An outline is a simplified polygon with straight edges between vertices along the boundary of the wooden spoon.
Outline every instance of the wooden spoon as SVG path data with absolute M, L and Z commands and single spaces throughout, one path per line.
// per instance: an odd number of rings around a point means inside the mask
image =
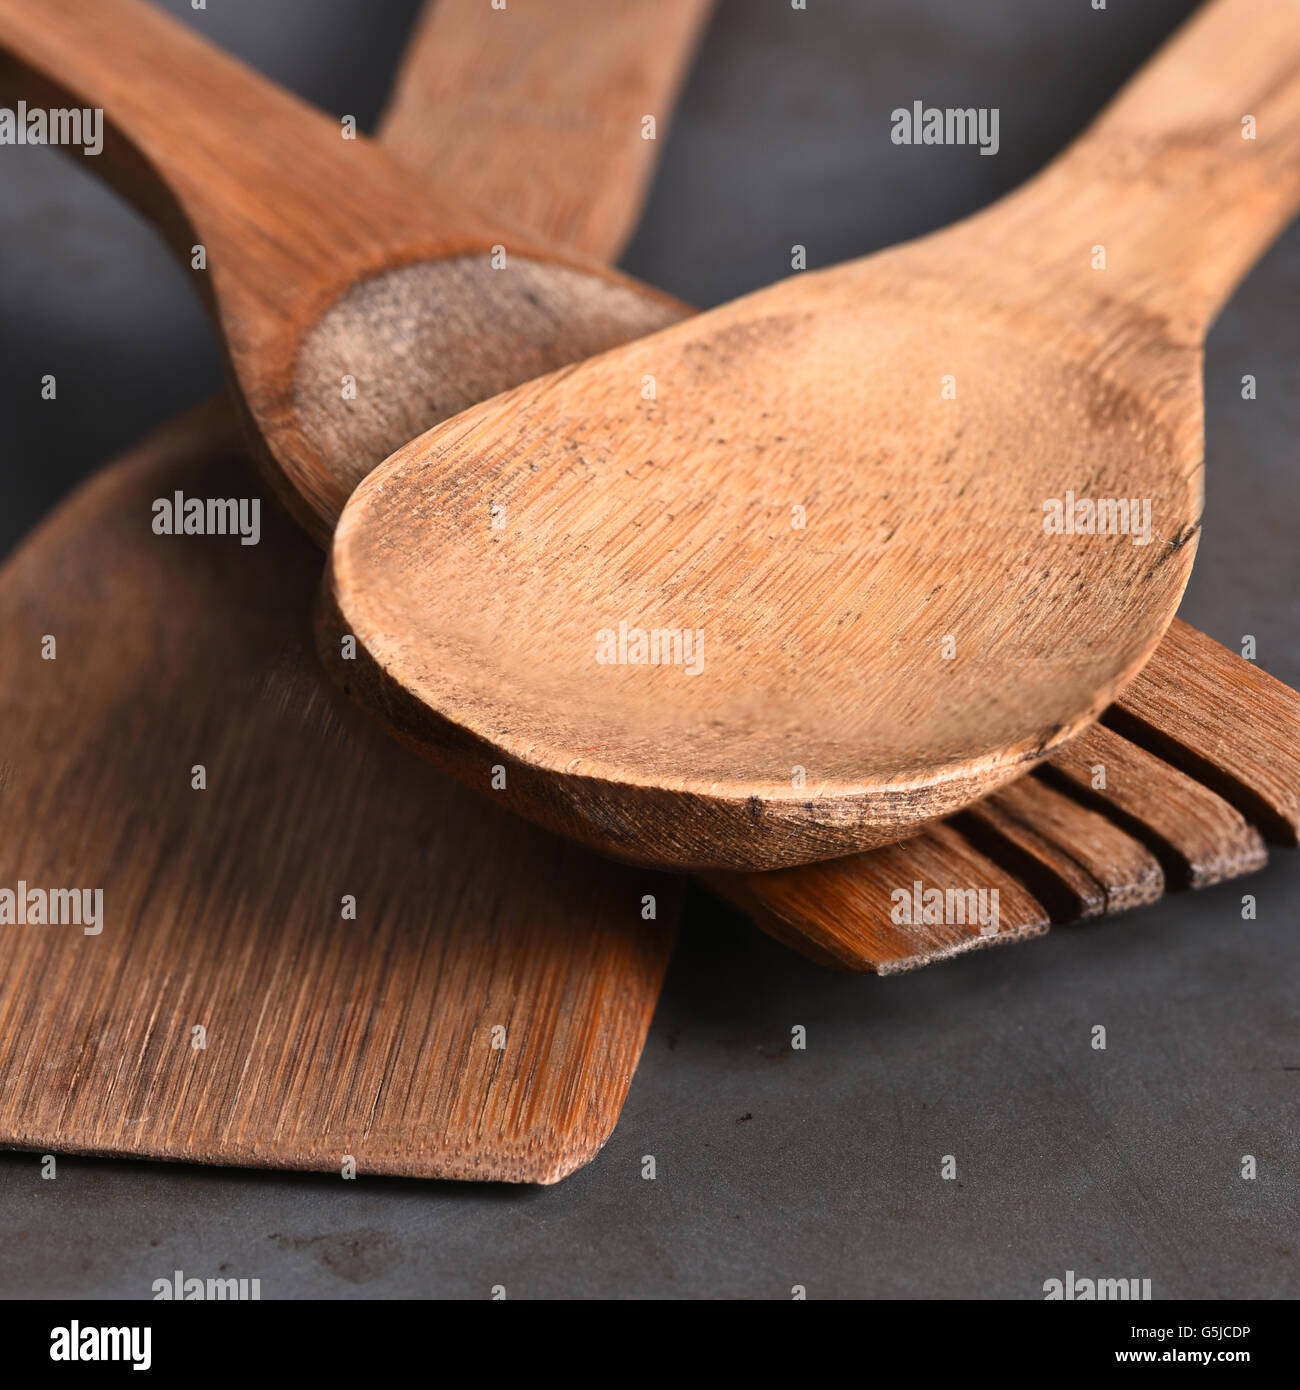
M 1152 658 L 1090 736 L 1108 744 L 1100 753 L 1112 773 L 1107 800 L 1069 781 L 1077 740 L 1045 766 L 1062 772 L 1056 783 L 1023 778 L 958 817 L 905 842 L 841 860 L 779 872 L 712 876 L 712 884 L 795 950 L 843 968 L 893 974 L 976 949 L 1030 939 L 1052 925 L 1120 913 L 1153 901 L 1169 888 L 1205 886 L 1260 867 L 1263 838 L 1294 846 L 1300 827 L 1300 749 L 1294 747 L 1300 696 L 1176 618 Z M 646 179 L 626 164 L 655 143 L 625 139 L 640 112 L 661 109 L 672 71 L 639 87 L 625 77 L 630 62 L 671 64 L 673 48 L 660 31 L 674 16 L 661 8 L 649 33 L 644 5 L 576 17 L 572 3 L 504 27 L 476 0 L 442 0 L 427 10 L 390 105 L 383 143 L 423 169 L 436 169 L 477 202 L 565 243 L 611 260 L 621 248 Z M 998 888 L 1001 920 L 996 937 L 982 933 L 978 924 L 899 924 L 891 920 L 892 892 L 919 879 L 931 886 Z M 602 46 L 573 69 L 573 46 Z M 624 29 L 639 16 L 644 33 Z M 601 184 L 583 191 L 583 176 Z
M 0 1145 L 336 1171 L 347 1152 L 364 1172 L 551 1182 L 592 1158 L 614 1127 L 645 1037 L 675 934 L 678 883 L 616 866 L 539 832 L 406 757 L 339 697 L 319 671 L 301 617 L 314 585 L 311 548 L 273 515 L 257 548 L 219 538 L 158 539 L 141 520 L 159 495 L 230 496 L 249 486 L 228 403 L 216 400 L 167 427 L 67 500 L 0 570 L 0 832 L 29 882 L 101 884 L 108 925 L 94 938 L 18 927 L 0 984 Z M 633 112 L 657 112 L 661 131 L 707 3 L 697 0 L 627 6 L 611 23 L 601 0 L 513 0 L 510 11 L 536 42 L 513 61 L 491 112 L 460 120 L 445 69 L 470 74 L 457 15 L 471 0 L 440 0 L 411 43 L 381 138 L 423 170 L 481 140 L 474 190 L 493 201 L 550 155 L 547 105 L 574 121 L 612 66 L 626 74 L 620 97 Z M 613 123 L 592 119 L 579 176 L 636 207 L 652 169 L 642 155 L 629 159 Z M 553 183 L 554 196 L 531 203 L 540 230 L 568 227 L 578 189 Z M 581 232 L 588 250 L 612 255 L 624 232 L 610 220 Z M 209 766 L 209 790 L 192 791 L 187 768 L 197 755 Z M 50 799 L 51 784 L 90 788 L 89 794 Z M 59 660 L 41 660 L 44 635 L 57 635 Z M 340 918 L 341 894 L 357 897 L 356 920 Z M 208 1031 L 205 1050 L 190 1047 L 195 1023 Z M 645 893 L 657 896 L 656 920 L 644 920 Z M 444 68 L 435 92 L 427 77 L 434 60 Z
M 287 505 L 321 542 L 327 539 L 344 500 L 360 478 L 411 435 L 506 387 L 676 320 L 682 312 L 671 299 L 469 208 L 461 198 L 421 182 L 387 152 L 303 103 L 140 0 L 0 0 L 1 86 L 11 101 L 104 108 L 104 153 L 84 162 L 130 197 L 162 230 L 185 265 L 205 261 L 194 273 L 220 327 L 233 379 L 268 456 L 270 478 Z M 664 28 L 667 42 L 698 31 L 700 4 L 677 4 Z M 680 68 L 668 68 L 670 97 Z
M 335 535 L 320 649 L 338 680 L 409 743 L 474 786 L 503 770 L 513 808 L 618 856 L 694 868 L 773 868 L 895 841 L 1012 779 L 1086 726 L 1145 663 L 1169 623 L 1191 567 L 1202 501 L 1201 343 L 1214 313 L 1300 202 L 1300 4 L 1295 0 L 1216 0 L 1179 33 L 1073 147 L 1027 187 L 975 219 L 907 246 L 781 284 L 478 406 L 402 448 L 353 495 Z M 1137 498 L 1131 534 L 1046 534 L 1050 506 Z M 339 639 L 355 633 L 361 659 L 340 661 Z M 677 634 L 649 650 L 650 629 Z
M 1297 763 L 1297 694 L 1176 618 L 1149 663 L 1102 718 L 1124 741 L 1102 728 L 1115 805 L 1061 778 L 1056 785 L 1023 778 L 956 818 L 897 845 L 817 866 L 764 874 L 714 875 L 713 886 L 752 913 L 760 924 L 802 953 L 840 966 L 885 974 L 1041 934 L 1048 925 L 1121 913 L 1154 900 L 1169 887 L 1199 887 L 1259 868 L 1263 838 L 1294 846 L 1300 821 Z M 383 143 L 420 168 L 437 169 L 478 203 L 570 245 L 612 260 L 622 245 L 647 175 L 627 166 L 655 143 L 625 138 L 641 112 L 664 108 L 663 88 L 674 81 L 672 43 L 661 32 L 675 14 L 638 5 L 578 17 L 573 6 L 513 5 L 515 24 L 504 26 L 477 0 L 443 0 L 426 11 L 390 105 Z M 991 938 L 975 923 L 935 927 L 891 921 L 892 892 L 919 879 L 947 889 L 982 885 L 1000 890 L 1000 933 Z M 656 80 L 627 82 L 633 60 L 665 68 Z M 1048 767 L 1075 757 L 1072 743 Z M 1113 755 L 1127 746 L 1129 756 L 1117 766 Z

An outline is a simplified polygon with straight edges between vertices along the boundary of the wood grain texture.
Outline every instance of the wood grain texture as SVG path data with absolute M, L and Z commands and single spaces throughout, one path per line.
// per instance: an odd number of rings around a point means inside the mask
M 1087 808 L 1031 774 L 976 805 L 956 820 L 971 840 L 1024 881 L 1050 909 L 1054 920 L 1084 920 L 1105 914 L 1112 914 L 1155 901 L 1165 892 L 1165 878 L 1158 860 L 1143 844 L 1098 812 Z
M 0 1143 L 28 1148 L 337 1171 L 349 1153 L 361 1172 L 550 1183 L 594 1156 L 614 1125 L 642 1045 L 672 944 L 679 881 L 620 867 L 547 835 L 438 775 L 391 743 L 322 677 L 305 623 L 320 556 L 271 502 L 263 510 L 263 543 L 243 548 L 234 537 L 154 536 L 149 505 L 156 496 L 248 496 L 253 489 L 229 408 L 219 401 L 175 424 L 86 486 L 29 538 L 0 574 L 0 886 L 103 888 L 104 930 L 87 937 L 76 926 L 4 925 L 0 998 Z M 658 896 L 658 922 L 641 920 L 644 893 Z M 206 766 L 207 790 L 191 789 L 191 767 Z M 342 895 L 356 896 L 356 921 L 342 920 Z M 41 660 L 44 635 L 57 637 L 57 660 Z M 207 1029 L 207 1050 L 191 1049 L 194 1026 Z
M 432 171 L 444 187 L 474 189 L 476 204 L 497 222 L 526 227 L 548 240 L 614 264 L 636 224 L 686 68 L 714 0 L 513 0 L 503 11 L 477 0 L 437 0 L 426 9 L 409 44 L 388 111 L 401 130 L 385 144 L 412 166 Z M 655 117 L 655 140 L 642 138 L 642 120 Z
M 420 428 L 529 376 L 587 356 L 681 317 L 675 302 L 600 265 L 482 215 L 465 199 L 423 180 L 373 141 L 344 138 L 341 124 L 288 94 L 142 0 L 0 0 L 0 97 L 105 109 L 105 152 L 84 164 L 130 197 L 158 226 L 188 268 L 196 244 L 206 249 L 206 269 L 192 272 L 221 332 L 230 371 L 256 435 L 260 460 L 285 504 L 323 544 L 347 495 L 363 475 Z M 400 313 L 400 331 L 369 337 L 376 301 Z M 455 340 L 454 370 L 444 376 L 448 334 Z M 356 400 L 343 397 L 345 374 L 356 379 Z M 492 247 L 506 251 L 504 268 L 493 268 Z
M 1204 887 L 1264 865 L 1267 851 L 1261 834 L 1233 807 L 1209 789 L 1103 726 L 1087 730 L 1053 758 L 1046 774 L 1085 800 L 1105 806 L 1147 840 L 1154 853 L 1163 858 L 1166 873 L 1181 886 Z M 1104 786 L 1099 786 L 1097 769 L 1104 771 Z
M 904 968 L 909 961 L 913 964 L 919 964 L 952 952 L 946 949 L 951 943 L 936 943 L 927 939 L 924 932 L 918 933 L 918 937 L 909 949 L 907 938 L 908 934 L 904 929 L 894 928 L 893 933 L 886 932 L 882 939 L 885 944 L 876 951 L 881 963 L 886 970 Z M 815 915 L 818 903 L 825 903 L 827 911 L 834 913 L 845 909 L 845 903 L 837 899 L 835 891 L 824 891 L 820 897 L 816 892 L 808 891 L 795 899 L 807 905 L 805 910 Z M 983 944 L 982 938 L 972 937 L 959 949 L 970 949 L 971 946 Z M 1148 712 L 1158 719 L 1160 715 L 1160 701 L 1156 700 Z M 852 903 L 857 902 L 859 911 L 861 903 L 868 895 L 864 894 L 856 898 L 850 897 L 850 911 L 852 911 Z M 815 871 L 808 871 L 814 875 L 813 883 L 823 882 L 828 877 Z M 849 964 L 854 963 L 828 954 L 826 959 L 841 964 Z M 1159 656 L 1169 644 L 1167 639 L 1165 645 L 1153 660 L 1152 665 L 1149 669 L 1153 669 L 1157 666 Z M 1288 691 L 1277 683 L 1272 682 L 1278 689 L 1294 699 L 1293 693 Z M 824 924 L 817 924 L 812 927 L 812 935 L 824 929 Z M 814 954 L 816 949 L 808 945 L 809 938 L 805 938 L 804 949 Z M 1026 914 L 1025 922 L 1027 926 L 1034 920 L 1032 914 Z M 1168 669 L 1177 672 L 1177 656 Z M 1231 748 L 1231 735 L 1224 740 L 1224 747 Z M 866 933 L 860 928 L 856 935 L 859 940 Z M 1137 689 L 1135 685 L 1126 695 L 1126 699 Z M 1236 661 L 1243 666 L 1247 663 L 1240 663 L 1238 659 L 1229 657 L 1229 661 Z M 772 917 L 773 925 L 781 919 Z M 1208 643 L 1208 639 L 1201 639 L 1213 648 L 1214 644 Z M 1251 668 L 1247 668 L 1252 674 L 1259 675 Z M 1088 814 L 1079 808 L 1081 816 Z M 1248 692 L 1242 694 L 1242 699 L 1247 698 Z M 780 875 L 770 876 L 774 879 L 780 879 Z M 948 881 L 954 881 L 953 877 L 950 873 Z M 850 933 L 850 940 L 854 940 L 854 934 Z M 863 948 L 858 946 L 860 956 Z M 1231 762 L 1231 758 L 1227 757 L 1226 761 Z M 1174 711 L 1171 711 L 1171 722 Z M 1129 841 L 1130 846 L 1135 842 Z M 960 882 L 959 876 L 955 881 Z M 835 875 L 828 876 L 833 879 Z M 864 858 L 870 859 L 871 855 Z M 1020 786 L 1025 784 L 1016 784 Z
M 1108 712 L 1106 721 L 1115 729 L 1188 773 L 1235 805 L 1268 839 L 1294 847 L 1300 834 L 1300 694 L 1180 620 L 1175 620 L 1160 647 L 1141 675 Z
M 956 829 L 943 824 L 906 842 L 856 856 L 762 874 L 708 874 L 704 880 L 719 893 L 748 912 L 770 934 L 822 964 L 889 975 L 948 959 L 982 946 L 1005 944 L 1044 933 L 1050 924 L 1047 912 L 1021 883 L 975 849 Z M 915 884 L 944 893 L 997 892 L 998 919 L 996 932 L 962 910 L 963 920 L 932 923 L 897 920 L 895 893 L 902 891 L 910 900 Z
M 1265 838 L 1293 846 L 1293 812 L 1300 781 L 1300 694 L 1177 619 L 1149 664 L 1104 716 L 1102 724 L 1054 755 L 1041 770 L 1001 790 L 945 824 L 984 860 L 970 869 L 956 855 L 947 871 L 932 868 L 951 841 L 936 842 L 929 831 L 903 844 L 822 865 L 767 874 L 713 876 L 710 881 L 775 937 L 819 962 L 856 970 L 892 973 L 936 960 L 931 934 L 891 923 L 889 892 L 909 882 L 921 857 L 931 866 L 936 886 L 966 888 L 1018 883 L 1054 925 L 1113 915 L 1153 901 L 1166 891 L 1203 887 L 1255 871 L 1265 863 Z M 977 932 L 957 934 L 964 951 L 994 943 Z M 1106 788 L 1093 789 L 1096 767 L 1106 768 Z
M 1093 722 L 1150 657 L 1175 611 L 1193 560 L 1202 503 L 1202 336 L 1213 309 L 1300 204 L 1300 0 L 1215 0 L 1150 63 L 1077 146 L 1020 193 L 960 226 L 832 270 L 804 274 L 472 408 L 402 448 L 357 487 L 337 527 L 321 621 L 323 655 L 352 632 L 363 659 L 330 669 L 399 736 L 472 786 L 506 766 L 515 810 L 621 858 L 698 869 L 769 869 L 896 841 L 1006 783 Z M 1044 505 L 1076 499 L 1149 503 L 1149 519 L 1097 534 L 1047 534 Z M 602 636 L 621 627 L 699 634 L 702 661 L 601 660 Z M 1265 112 L 1257 141 L 1242 140 L 1242 112 Z M 1187 303 L 1171 306 L 1170 264 L 1189 285 Z M 1093 269 L 1093 245 L 1106 246 L 1106 270 Z

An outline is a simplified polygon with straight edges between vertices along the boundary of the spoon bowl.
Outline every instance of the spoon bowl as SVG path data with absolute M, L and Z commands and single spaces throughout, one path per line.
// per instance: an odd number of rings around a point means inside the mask
M 401 450 L 356 491 L 336 531 L 321 646 L 340 678 L 387 705 L 394 729 L 422 717 L 420 738 L 457 746 L 466 766 L 499 764 L 527 802 L 546 781 L 549 815 L 570 813 L 564 828 L 631 859 L 649 858 L 644 813 L 658 795 L 674 862 L 706 867 L 790 864 L 889 842 L 1018 774 L 1096 716 L 1157 645 L 1189 574 L 1200 501 L 1200 391 L 1195 352 L 1186 352 L 1177 400 L 1153 400 L 1107 372 L 1087 343 L 1044 334 L 1004 297 L 950 299 L 945 238 L 932 238 L 837 271 L 806 275 L 479 406 Z M 1130 534 L 1044 534 L 1052 498 L 1132 499 L 1135 457 L 1144 461 Z M 361 665 L 349 672 L 329 655 L 346 632 L 363 648 Z M 675 798 L 690 799 L 693 815 L 673 818 Z

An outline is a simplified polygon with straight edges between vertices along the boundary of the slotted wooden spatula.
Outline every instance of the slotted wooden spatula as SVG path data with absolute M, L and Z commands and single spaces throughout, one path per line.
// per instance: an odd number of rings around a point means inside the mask
M 711 886 L 752 915 L 771 934 L 817 961 L 847 969 L 892 974 L 978 949 L 1041 935 L 1050 925 L 1119 913 L 1153 901 L 1168 889 L 1200 888 L 1255 870 L 1264 864 L 1266 841 L 1293 848 L 1300 833 L 1300 694 L 1176 618 L 1149 664 L 1096 725 L 1051 759 L 1043 769 L 910 841 L 845 859 L 766 874 L 709 876 Z M 926 921 L 913 911 L 915 885 L 964 905 L 997 891 L 996 931 L 973 910 L 961 920 Z
M 352 1154 L 362 1171 L 551 1182 L 591 1158 L 614 1125 L 641 1048 L 675 932 L 677 882 L 613 865 L 538 832 L 410 759 L 341 699 L 317 668 L 304 620 L 320 557 L 275 515 L 255 548 L 227 538 L 155 537 L 149 525 L 154 498 L 241 496 L 251 483 L 228 404 L 217 402 L 173 425 L 79 491 L 0 570 L 0 824 L 8 885 L 103 887 L 104 930 L 5 925 L 6 969 L 0 977 L 0 1143 L 57 1150 L 333 1170 Z M 537 47 L 506 41 L 514 56 L 491 110 L 458 125 L 446 67 L 471 75 L 455 58 L 465 0 L 443 0 L 416 36 L 384 134 L 420 166 L 436 168 L 477 140 L 485 199 L 495 202 L 548 157 L 547 131 L 575 114 L 617 63 L 631 122 L 592 123 L 578 175 L 602 187 L 615 205 L 636 206 L 650 171 L 637 122 L 653 111 L 662 125 L 707 5 L 691 0 L 623 7 L 612 30 L 592 0 L 554 6 L 515 0 L 504 23 L 523 22 Z M 558 189 L 529 207 L 543 227 L 568 226 L 576 191 Z M 626 229 L 615 216 L 581 230 L 587 249 L 613 255 Z M 430 63 L 443 70 L 436 101 L 427 111 L 420 100 Z M 191 787 L 196 763 L 205 765 L 206 790 Z M 56 638 L 56 660 L 41 660 L 46 635 Z

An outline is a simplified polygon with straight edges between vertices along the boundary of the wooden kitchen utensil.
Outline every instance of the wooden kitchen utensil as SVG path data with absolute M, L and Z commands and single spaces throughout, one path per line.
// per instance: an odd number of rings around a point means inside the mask
M 821 943 L 829 939 L 833 963 L 888 973 L 990 943 L 973 922 L 968 931 L 891 923 L 889 893 L 900 884 L 936 881 L 944 886 L 1001 885 L 1000 945 L 1046 929 L 1047 924 L 1116 913 L 1154 900 L 1170 882 L 1209 883 L 1207 868 L 1226 878 L 1259 866 L 1259 841 L 1229 812 L 1222 817 L 1223 839 L 1194 834 L 1206 827 L 1189 816 L 1162 835 L 1144 820 L 1133 835 L 1109 819 L 1106 807 L 1087 807 L 1060 790 L 1027 779 L 981 803 L 957 823 L 968 831 L 927 832 L 901 845 L 786 874 L 719 876 L 718 885 L 810 956 L 827 958 Z M 456 158 L 475 166 L 475 202 L 511 215 L 532 186 L 514 163 L 523 132 L 538 125 L 567 134 L 527 153 L 530 169 L 544 164 L 543 186 L 552 189 L 592 162 L 570 144 L 613 134 L 614 154 L 600 149 L 596 163 L 610 168 L 628 147 L 620 134 L 647 104 L 611 78 L 635 51 L 656 59 L 648 34 L 619 38 L 620 61 L 606 48 L 610 19 L 580 25 L 601 56 L 583 64 L 584 118 L 574 121 L 572 101 L 559 113 L 552 85 L 525 82 L 516 57 L 523 30 L 505 55 L 490 45 L 491 14 L 472 0 L 447 0 L 430 10 L 410 49 L 410 68 L 452 88 L 452 98 L 402 126 L 403 140 L 385 136 L 388 147 L 412 154 L 406 140 L 441 140 L 440 150 L 418 149 L 421 167 L 448 169 Z M 1153 809 L 1175 804 L 1183 789 L 1176 768 L 1191 769 L 1281 843 L 1293 843 L 1296 767 L 1294 693 L 1176 619 L 1151 661 L 1104 719 L 1115 722 L 1142 702 L 1143 725 L 1128 736 L 1171 759 L 1151 765 L 1140 784 Z M 615 180 L 606 183 L 619 196 L 570 197 L 567 190 L 549 199 L 550 217 L 519 218 L 565 243 L 613 259 L 627 230 L 618 210 L 632 204 Z M 475 76 L 487 67 L 495 76 L 491 101 L 474 100 Z M 486 47 L 471 61 L 448 61 L 469 52 L 464 35 L 477 29 Z M 399 77 L 392 107 L 400 116 L 408 87 Z M 410 84 L 411 98 L 428 102 L 427 82 Z M 495 171 L 480 166 L 490 152 L 503 162 Z M 1189 735 L 1207 746 L 1195 756 L 1185 744 Z M 618 13 L 620 24 L 646 13 L 632 8 Z M 424 45 L 441 51 L 441 60 L 421 58 Z M 485 126 L 495 133 L 475 147 Z
M 1153 808 L 1177 808 L 1182 786 L 1176 769 L 1191 770 L 1246 811 L 1246 823 L 1224 813 L 1222 839 L 1194 834 L 1206 826 L 1189 815 L 1163 834 L 1143 821 L 1132 835 L 1105 814 L 1036 779 L 1023 781 L 977 805 L 962 824 L 971 838 L 950 826 L 862 856 L 777 874 L 718 876 L 717 886 L 804 953 L 842 966 L 891 973 L 989 944 L 1024 939 L 1053 923 L 1113 914 L 1150 902 L 1165 890 L 1167 863 L 1172 882 L 1207 883 L 1207 865 L 1226 878 L 1258 867 L 1261 846 L 1248 825 L 1263 825 L 1281 843 L 1294 843 L 1297 715 L 1294 693 L 1176 619 L 1150 662 L 1104 719 L 1126 718 L 1130 738 L 1171 758 L 1149 766 L 1140 785 Z M 997 937 L 982 935 L 977 921 L 964 930 L 891 922 L 892 889 L 919 880 L 945 887 L 1000 886 L 1001 921 Z M 495 82 L 492 101 L 471 106 L 460 91 L 439 118 L 410 122 L 410 136 L 443 137 L 457 130 L 457 113 L 474 109 L 476 123 L 491 122 L 501 133 L 483 146 L 513 157 L 521 124 L 574 125 L 536 112 L 549 95 L 545 86 L 518 100 L 519 83 Z M 616 217 L 626 198 L 596 200 L 552 198 L 556 223 L 519 219 L 572 245 L 613 258 L 627 224 Z M 448 46 L 471 23 L 486 24 L 490 13 L 466 0 L 430 9 L 411 62 L 418 62 L 420 42 L 443 43 L 444 73 Z M 483 174 L 473 184 L 480 205 L 510 208 L 532 185 L 508 162 L 497 177 L 498 191 L 489 201 Z M 547 187 L 588 162 L 576 155 L 559 160 L 555 140 L 529 154 L 534 166 L 545 152 Z M 488 63 L 497 74 L 518 70 L 490 51 L 459 68 L 461 89 L 474 89 L 472 74 Z M 623 101 L 619 122 L 609 114 L 594 121 L 596 131 L 618 130 L 639 110 L 637 100 Z M 620 94 L 613 82 L 583 109 L 609 113 Z M 458 146 L 422 159 L 422 167 L 447 167 Z M 604 229 L 612 212 L 619 234 L 595 240 L 582 228 Z M 598 62 L 586 66 L 593 84 L 620 65 Z M 466 140 L 462 159 L 477 164 L 485 152 Z M 586 137 L 593 124 L 583 121 L 572 138 Z M 405 87 L 399 81 L 394 106 L 400 111 Z M 628 42 L 621 51 L 644 50 L 644 42 Z M 1141 709 L 1141 727 L 1132 727 L 1132 712 Z M 600 25 L 586 29 L 600 41 Z
M 613 1128 L 643 1043 L 675 932 L 678 883 L 617 867 L 543 835 L 410 760 L 333 691 L 310 653 L 302 616 L 318 565 L 307 545 L 273 516 L 257 548 L 217 538 L 156 538 L 147 526 L 154 497 L 246 495 L 249 486 L 228 404 L 216 402 L 172 425 L 66 502 L 0 571 L 0 832 L 13 874 L 34 885 L 92 883 L 104 887 L 107 926 L 93 938 L 55 928 L 14 928 L 0 989 L 0 1144 L 58 1150 L 332 1170 L 350 1152 L 362 1171 L 551 1182 L 591 1158 Z M 638 39 L 628 98 L 664 122 L 704 4 L 675 3 Z M 424 168 L 440 164 L 440 142 L 423 128 L 454 113 L 445 88 L 426 110 L 419 80 L 433 56 L 427 23 L 408 56 L 382 137 Z M 537 6 L 517 0 L 510 13 L 530 20 L 557 107 L 576 115 L 593 86 L 585 67 L 550 67 L 567 25 L 598 33 L 604 22 L 588 5 Z M 610 142 L 593 142 L 581 174 L 635 204 L 651 169 Z M 514 133 L 520 167 L 546 160 L 547 124 Z M 526 53 L 503 97 L 540 91 Z M 458 31 L 442 26 L 438 57 L 455 59 Z M 608 46 L 581 37 L 569 48 L 576 59 Z M 190 766 L 205 758 L 207 790 L 192 789 Z M 57 660 L 39 660 L 45 635 L 57 637 Z M 657 897 L 657 920 L 644 921 L 646 891 Z M 343 918 L 343 894 L 357 898 L 356 920 Z M 193 1027 L 205 1029 L 207 1047 L 194 1049 Z M 490 150 L 482 167 L 503 174 Z
M 78 926 L 1 925 L 6 967 L 0 974 L 0 1143 L 45 1152 L 132 1156 L 339 1172 L 350 1155 L 361 1173 L 551 1183 L 592 1159 L 613 1129 L 644 1042 L 676 931 L 678 881 L 615 864 L 539 830 L 427 768 L 383 735 L 320 673 L 303 616 L 319 577 L 319 553 L 273 502 L 263 508 L 261 544 L 244 548 L 232 537 L 155 537 L 148 526 L 153 498 L 247 496 L 251 483 L 235 416 L 223 402 L 176 423 L 77 492 L 0 569 L 0 840 L 5 846 L 4 887 L 103 889 L 103 932 L 87 937 Z M 645 894 L 656 898 L 657 921 L 643 920 Z M 57 660 L 41 660 L 46 637 L 57 639 Z M 192 768 L 203 765 L 207 787 L 194 790 Z
M 337 679 L 402 738 L 473 786 L 503 768 L 514 809 L 625 858 L 712 870 L 787 866 L 893 841 L 1005 784 L 1086 727 L 1146 663 L 1174 613 L 1191 565 L 1201 510 L 1201 342 L 1214 312 L 1300 203 L 1300 0 L 1214 0 L 1153 60 L 1078 143 L 1021 191 L 958 227 L 833 270 L 800 276 L 476 407 L 408 444 L 358 486 L 335 533 L 320 648 Z M 354 634 L 360 659 L 341 661 L 339 641 Z

